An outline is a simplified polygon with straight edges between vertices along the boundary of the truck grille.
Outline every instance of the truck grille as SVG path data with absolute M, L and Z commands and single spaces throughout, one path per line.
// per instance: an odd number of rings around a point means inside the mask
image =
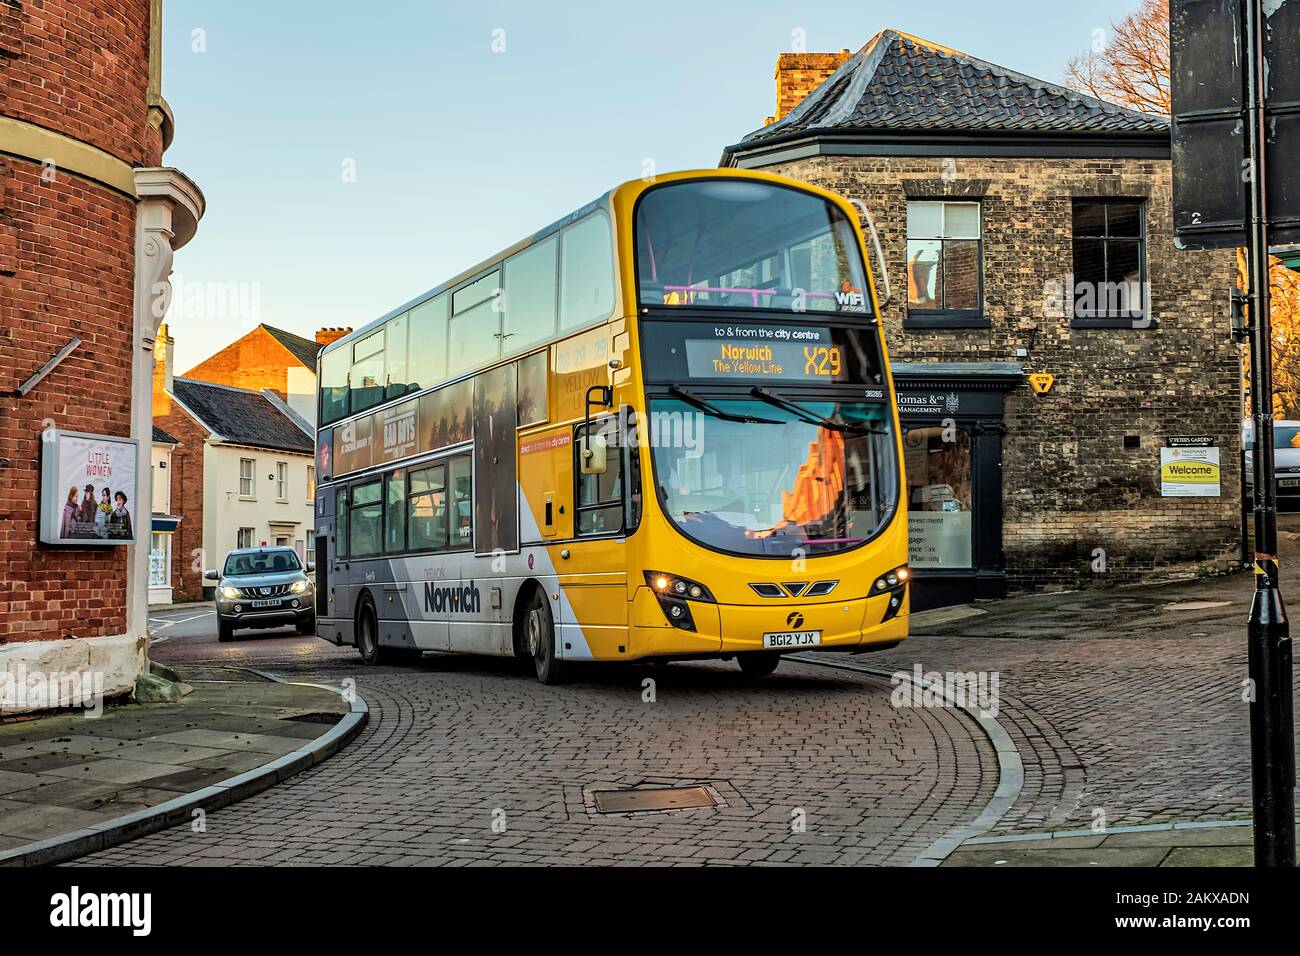
M 288 593 L 290 585 L 286 584 L 275 585 L 255 587 L 239 587 L 238 589 L 242 597 L 253 599 L 262 599 L 282 596 Z

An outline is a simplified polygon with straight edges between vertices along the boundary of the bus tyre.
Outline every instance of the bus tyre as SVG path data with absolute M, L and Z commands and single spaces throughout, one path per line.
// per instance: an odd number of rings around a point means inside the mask
M 218 625 L 218 638 L 219 642 L 228 642 L 232 641 L 234 637 L 232 624 L 219 620 Z
M 779 653 L 763 652 L 738 653 L 737 657 L 740 668 L 745 675 L 751 677 L 762 677 L 771 674 L 779 664 L 780 658 Z
M 527 651 L 533 660 L 537 679 L 544 684 L 551 685 L 561 683 L 565 678 L 566 668 L 564 662 L 557 659 L 555 651 L 555 629 L 549 605 L 544 592 L 538 589 L 534 593 L 524 611 L 524 632 Z
M 358 610 L 356 620 L 356 646 L 363 661 L 367 664 L 374 664 L 381 663 L 383 656 L 379 645 L 377 621 L 373 605 L 367 598 L 362 603 Z

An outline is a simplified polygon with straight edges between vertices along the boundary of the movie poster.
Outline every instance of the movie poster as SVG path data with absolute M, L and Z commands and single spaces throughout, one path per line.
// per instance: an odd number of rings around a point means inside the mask
M 42 488 L 41 541 L 48 544 L 103 545 L 122 545 L 136 542 L 139 510 L 138 495 L 138 443 L 133 440 L 50 429 L 42 435 Z M 144 520 L 149 521 L 149 509 L 144 508 Z

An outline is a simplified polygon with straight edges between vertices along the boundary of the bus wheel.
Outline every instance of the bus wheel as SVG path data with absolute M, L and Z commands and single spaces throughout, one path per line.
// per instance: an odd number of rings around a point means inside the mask
M 375 612 L 373 606 L 369 600 L 365 600 L 358 611 L 356 621 L 356 645 L 362 659 L 366 664 L 375 664 L 380 662 L 381 656 L 381 649 L 378 642 L 377 623 Z
M 549 685 L 561 683 L 564 679 L 566 669 L 563 662 L 555 657 L 555 629 L 548 602 L 544 592 L 538 588 L 534 593 L 524 611 L 524 629 L 527 651 L 534 661 L 536 675 L 539 681 Z
M 748 677 L 762 677 L 771 674 L 778 666 L 780 659 L 780 655 L 776 653 L 753 652 L 737 654 L 737 659 L 742 672 Z

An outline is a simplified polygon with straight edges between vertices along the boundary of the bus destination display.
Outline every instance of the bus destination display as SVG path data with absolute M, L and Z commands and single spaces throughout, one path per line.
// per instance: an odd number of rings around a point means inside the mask
M 794 342 L 757 342 L 735 339 L 691 340 L 686 341 L 688 372 L 691 378 L 751 378 L 811 381 L 834 381 L 843 369 L 843 357 L 839 346 L 824 344 L 801 344 Z M 806 330 L 823 333 L 827 330 Z
M 657 323 L 646 333 L 647 373 L 652 380 L 679 381 L 683 379 L 744 382 L 754 381 L 855 384 L 877 384 L 878 363 L 871 339 L 874 331 L 835 327 L 692 323 Z

